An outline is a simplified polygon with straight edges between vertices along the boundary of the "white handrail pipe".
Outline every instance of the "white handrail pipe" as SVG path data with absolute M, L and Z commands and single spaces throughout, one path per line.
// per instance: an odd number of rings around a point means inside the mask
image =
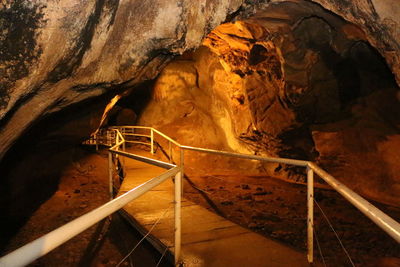
M 313 263 L 313 239 L 314 217 L 313 219 L 314 213 L 314 181 L 314 177 L 313 170 L 309 167 L 307 167 L 307 245 L 308 249 L 307 258 L 309 263 Z
M 181 171 L 175 175 L 174 196 L 174 218 L 175 223 L 174 236 L 174 244 L 175 248 L 174 252 L 175 262 L 175 266 L 178 266 L 180 262 L 181 258 L 181 189 L 182 177 L 182 173 Z
M 380 210 L 374 206 L 369 202 L 365 199 L 359 195 L 337 180 L 332 176 L 315 164 L 316 163 L 309 162 L 309 167 L 320 177 L 325 181 L 339 193 L 347 200 L 357 208 L 365 215 L 370 219 L 378 226 L 387 233 L 399 243 L 400 243 L 400 224 Z
M 181 146 L 182 149 L 200 152 L 214 154 L 233 157 L 240 158 L 255 160 L 263 161 L 267 162 L 280 163 L 298 166 L 305 167 L 306 167 L 309 162 L 308 161 L 291 159 L 285 158 L 280 158 L 270 157 L 251 155 L 246 154 L 238 153 L 223 151 L 195 147 L 187 146 Z
M 176 167 L 136 187 L 117 198 L 90 212 L 85 214 L 74 220 L 41 237 L 14 251 L 1 258 L 0 259 L 0 267 L 14 267 L 25 266 L 42 256 L 46 254 L 67 241 L 121 208 L 127 204 L 163 182 L 180 171 L 180 167 Z
M 151 154 L 154 154 L 154 133 L 152 128 L 150 130 L 151 132 L 150 136 L 151 134 Z

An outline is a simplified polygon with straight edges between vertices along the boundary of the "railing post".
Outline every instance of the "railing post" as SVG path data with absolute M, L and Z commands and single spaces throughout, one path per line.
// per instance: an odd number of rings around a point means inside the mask
M 115 145 L 119 143 L 119 136 L 117 130 L 115 132 L 115 137 L 116 135 L 115 140 Z M 118 147 L 117 145 L 116 150 L 119 150 L 119 146 Z
M 126 152 L 124 151 L 126 151 L 126 141 L 124 140 L 126 140 L 124 135 L 123 134 L 124 142 L 122 144 L 122 151 Z M 125 157 L 122 157 L 122 163 L 124 167 L 125 165 Z
M 181 167 L 182 180 L 184 177 L 184 150 L 181 146 L 180 149 L 180 169 Z M 184 190 L 183 185 L 183 181 L 181 184 L 181 189 L 182 195 L 183 197 Z
M 174 204 L 175 208 L 174 211 L 175 219 L 174 217 L 175 222 L 174 235 L 175 233 L 174 240 L 174 247 L 175 245 L 174 256 L 175 266 L 178 266 L 180 262 L 181 246 L 181 192 L 182 174 L 182 170 L 175 175 L 175 190 L 174 188 L 175 194 Z
M 124 152 L 126 149 L 126 144 L 125 139 L 126 141 L 126 134 L 125 136 L 126 131 L 123 127 L 122 130 L 122 136 L 124 139 L 124 143 L 122 144 L 122 148 Z
M 154 133 L 152 127 L 151 130 L 151 154 L 154 154 Z
M 115 139 L 114 137 L 115 141 L 115 144 L 118 144 L 119 142 L 119 136 L 117 131 L 119 130 L 114 130 L 113 132 L 115 135 Z M 118 161 L 119 157 L 119 155 L 117 155 L 119 154 L 115 155 L 115 157 Z M 116 150 L 119 151 L 119 146 L 116 146 Z M 111 140 L 111 146 L 115 145 L 113 144 Z
M 108 163 L 109 179 L 109 188 L 110 198 L 112 201 L 113 197 L 113 170 L 112 153 L 110 152 L 108 152 Z
M 314 178 L 314 174 L 312 169 L 308 166 L 307 167 L 307 207 L 308 211 L 307 222 L 307 243 L 308 249 L 307 258 L 309 263 L 313 263 L 313 224 L 314 220 L 313 219 L 314 197 L 314 186 L 313 188 L 314 182 L 313 183 Z
M 173 162 L 172 155 L 172 146 L 171 141 L 168 141 L 169 145 L 169 158 L 171 164 Z

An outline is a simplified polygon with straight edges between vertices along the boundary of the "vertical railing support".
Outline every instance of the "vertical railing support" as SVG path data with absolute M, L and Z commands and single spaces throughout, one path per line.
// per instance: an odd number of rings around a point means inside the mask
M 314 221 L 313 217 L 314 199 L 314 173 L 312 169 L 308 166 L 307 167 L 307 207 L 308 211 L 307 222 L 307 243 L 308 249 L 307 258 L 309 263 L 313 263 L 313 225 Z
M 184 176 L 184 148 L 183 150 L 180 146 L 180 165 L 182 178 L 183 180 Z M 182 179 L 181 187 L 182 196 L 183 196 L 184 190 L 183 185 L 183 181 Z
M 115 132 L 115 144 L 118 144 L 120 140 L 119 141 L 119 136 L 117 130 Z M 118 151 L 119 150 L 119 146 L 116 146 L 116 150 Z
M 172 153 L 172 145 L 171 141 L 168 141 L 169 147 L 169 158 L 171 164 L 173 162 Z
M 119 136 L 117 131 L 119 130 L 115 130 L 113 131 L 115 135 L 115 144 L 118 144 L 119 142 Z M 117 154 L 116 153 L 115 157 L 118 161 L 119 158 L 119 155 Z M 119 151 L 119 146 L 116 146 L 116 150 Z M 112 139 L 111 141 L 111 146 L 115 145 L 112 143 Z
M 174 252 L 175 262 L 175 266 L 178 266 L 180 264 L 181 244 L 181 192 L 182 174 L 182 170 L 175 175 L 175 186 L 174 190 L 175 195 L 174 202 L 175 207 L 174 211 L 175 219 L 175 226 L 174 233 L 175 231 L 174 242 L 175 249 Z
M 126 152 L 124 151 L 126 151 L 126 142 L 124 141 L 122 144 L 122 151 Z M 122 165 L 125 166 L 125 157 L 121 157 L 123 158 L 122 161 Z M 124 139 L 125 141 L 126 140 L 125 137 L 125 132 L 124 130 L 122 135 Z
M 109 188 L 110 198 L 112 201 L 113 197 L 113 170 L 112 153 L 110 152 L 108 152 L 108 163 L 109 179 Z
M 152 128 L 151 131 L 151 154 L 154 154 L 154 133 Z

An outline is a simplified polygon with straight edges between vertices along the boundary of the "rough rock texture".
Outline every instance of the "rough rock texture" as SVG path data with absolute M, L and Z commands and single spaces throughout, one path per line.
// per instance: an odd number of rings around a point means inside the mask
M 0 140 L 0 159 L 23 131 L 41 117 L 88 98 L 97 96 L 111 90 L 136 84 L 144 80 L 155 77 L 164 64 L 175 55 L 199 45 L 204 35 L 224 21 L 227 15 L 237 10 L 242 1 L 238 0 L 214 1 L 111 1 L 107 0 L 89 1 L 34 1 L 10 0 L 0 4 L 0 48 L 0 121 L 1 125 Z
M 99 124 L 104 107 L 117 94 L 122 94 L 143 81 L 154 78 L 167 62 L 176 55 L 199 45 L 204 35 L 224 21 L 228 15 L 238 9 L 242 1 L 235 0 L 219 1 L 167 1 L 163 0 L 141 1 L 125 0 L 69 1 L 43 1 L 6 0 L 0 3 L 0 164 L 1 222 L 11 233 L 40 203 L 51 195 L 57 187 L 60 173 L 68 162 L 74 146 L 79 145 Z M 121 111 L 112 121 L 124 123 L 128 117 L 135 119 L 132 112 Z
M 364 0 L 348 1 L 336 0 L 332 1 L 322 0 L 312 0 L 315 2 L 320 4 L 325 8 L 339 15 L 348 21 L 352 22 L 361 28 L 366 34 L 367 39 L 385 58 L 396 77 L 398 85 L 400 82 L 400 56 L 399 52 L 400 46 L 400 4 L 395 0 L 380 1 L 378 0 Z
M 305 4 L 300 1 L 249 1 L 237 0 L 215 1 L 181 1 L 177 2 L 158 0 L 142 2 L 125 0 L 121 1 L 98 0 L 89 2 L 75 1 L 35 1 L 7 0 L 0 5 L 0 127 L 0 159 L 25 129 L 43 116 L 88 98 L 100 95 L 116 88 L 125 88 L 155 76 L 170 58 L 187 50 L 198 46 L 203 36 L 227 18 L 231 19 L 238 15 L 243 17 L 250 16 L 282 2 Z M 400 78 L 399 41 L 399 7 L 394 0 L 387 1 L 367 0 L 347 1 L 337 0 L 333 1 L 313 0 L 325 8 L 354 23 L 365 33 L 365 37 L 385 58 L 399 82 Z
M 252 1 L 248 5 L 244 5 L 242 14 L 245 18 L 253 15 L 260 11 L 267 9 L 271 6 L 281 3 L 293 3 L 302 5 L 306 2 L 314 2 L 326 9 L 348 21 L 353 23 L 359 27 L 364 32 L 367 39 L 380 53 L 385 58 L 396 77 L 397 83 L 400 84 L 400 57 L 399 53 L 400 45 L 400 6 L 396 0 L 388 0 L 384 1 L 374 0 L 312 0 L 308 1 L 296 0 L 278 0 L 264 1 Z M 306 5 L 305 9 L 309 8 Z
M 164 66 L 175 56 L 199 46 L 204 36 L 224 21 L 249 18 L 249 25 L 259 25 L 241 33 L 243 44 L 236 52 L 217 51 L 209 44 L 212 53 L 203 50 L 202 69 L 209 71 L 208 75 L 197 74 L 192 62 L 183 73 L 179 66 L 177 72 L 185 78 L 173 83 L 195 84 L 193 94 L 210 102 L 198 108 L 187 91 L 171 87 L 167 90 L 185 101 L 175 101 L 183 114 L 182 121 L 191 116 L 197 116 L 195 127 L 212 129 L 203 140 L 218 140 L 209 145 L 244 152 L 256 151 L 288 156 L 318 159 L 323 162 L 333 157 L 357 162 L 353 148 L 369 162 L 380 162 L 377 167 L 364 172 L 371 173 L 384 168 L 388 173 L 376 172 L 387 180 L 381 186 L 394 188 L 389 195 L 398 193 L 398 171 L 395 165 L 399 157 L 391 148 L 397 144 L 399 95 L 391 84 L 382 84 L 381 64 L 371 45 L 381 53 L 400 84 L 399 7 L 396 0 L 335 0 L 291 1 L 273 0 L 226 0 L 180 1 L 152 0 L 148 1 L 114 0 L 80 1 L 76 0 L 44 1 L 5 0 L 0 3 L 0 129 L 1 189 L 7 193 L 3 207 L 21 196 L 35 180 L 34 175 L 50 153 L 46 152 L 32 160 L 42 146 L 27 135 L 43 137 L 43 141 L 53 153 L 69 149 L 59 144 L 76 145 L 92 129 L 101 116 L 97 105 L 87 105 L 85 101 L 91 99 L 104 105 L 117 94 L 121 94 L 157 76 Z M 349 136 L 365 136 L 364 146 L 355 145 L 348 150 L 342 150 L 340 144 L 352 142 L 356 139 L 345 139 Z M 220 43 L 226 40 L 240 46 L 235 37 L 221 33 L 209 38 Z M 344 23 L 327 12 L 322 12 L 325 8 L 355 24 Z M 136 114 L 144 107 L 142 95 L 138 95 Z M 342 124 L 355 126 L 342 128 L 337 124 L 339 116 L 348 118 Z M 328 124 L 334 131 L 330 132 L 314 124 Z M 81 118 L 82 128 L 71 122 L 74 117 Z M 193 144 L 200 144 L 202 139 L 188 135 Z M 13 176 L 3 172 L 4 168 L 11 172 L 9 168 L 19 169 Z M 351 72 L 354 64 L 361 66 L 357 70 L 359 78 Z M 393 102 L 384 107 L 378 104 L 388 99 Z M 166 123 L 171 119 L 161 105 Z M 158 94 L 159 103 L 170 96 Z M 294 48 L 290 39 L 301 40 Z M 30 178 L 25 186 L 24 177 L 27 172 Z M 259 87 L 266 87 L 268 91 L 252 90 Z M 359 88 L 349 91 L 340 88 Z M 18 171 L 25 165 L 25 173 Z M 337 167 L 335 171 L 349 171 Z M 387 90 L 374 90 L 378 86 Z M 325 64 L 333 60 L 333 66 Z M 321 5 L 311 5 L 312 1 Z M 355 122 L 353 118 L 363 118 Z M 243 60 L 250 64 L 242 65 Z
M 313 4 L 282 3 L 261 12 L 247 21 L 221 25 L 209 34 L 198 51 L 187 55 L 167 66 L 155 83 L 152 100 L 140 116 L 140 123 L 158 127 L 185 144 L 224 149 L 247 153 L 252 153 L 310 160 L 316 161 L 334 175 L 359 192 L 369 197 L 396 205 L 399 196 L 400 178 L 398 172 L 400 121 L 400 107 L 396 96 L 398 89 L 393 76 L 381 57 L 368 43 L 361 29 L 344 21 Z M 256 171 L 260 170 L 274 176 L 281 176 L 297 181 L 304 179 L 304 170 L 275 165 L 241 167 L 235 162 L 228 162 L 227 166 Z M 215 166 L 211 163 L 213 169 L 226 168 L 224 164 L 217 162 Z M 195 165 L 202 166 L 201 160 Z

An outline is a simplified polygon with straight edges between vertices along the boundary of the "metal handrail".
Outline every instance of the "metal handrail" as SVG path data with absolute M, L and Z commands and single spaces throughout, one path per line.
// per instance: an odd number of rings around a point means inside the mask
M 253 160 L 263 161 L 267 162 L 280 163 L 288 164 L 297 166 L 306 167 L 308 167 L 307 166 L 309 162 L 307 161 L 284 158 L 267 157 L 263 156 L 249 155 L 240 153 L 236 153 L 224 151 L 194 147 L 188 146 L 181 146 L 182 149 L 200 152 L 205 153 L 214 154 L 232 157 L 248 159 Z
M 167 169 L 171 168 L 175 166 L 177 166 L 170 163 L 165 162 L 149 158 L 133 154 L 125 152 L 112 149 L 109 150 L 112 152 L 118 155 L 125 156 L 125 157 L 141 161 L 156 166 Z
M 337 180 L 331 175 L 312 162 L 309 162 L 308 165 L 315 173 L 325 181 L 340 194 L 370 219 L 400 244 L 400 224 L 359 195 Z
M 175 144 L 180 150 L 180 164 L 182 176 L 184 172 L 184 151 L 188 150 L 205 153 L 255 160 L 268 162 L 281 163 L 298 166 L 306 168 L 307 178 L 307 204 L 308 208 L 307 221 L 307 232 L 308 248 L 307 257 L 309 262 L 313 263 L 313 234 L 314 228 L 313 224 L 314 190 L 314 172 L 353 205 L 383 230 L 399 243 L 400 243 L 400 224 L 396 221 L 373 205 L 364 198 L 347 187 L 317 165 L 310 161 L 298 160 L 285 158 L 269 157 L 252 155 L 195 147 L 182 145 L 168 136 L 151 127 L 145 126 L 119 126 L 120 129 L 124 128 L 135 129 L 145 129 L 150 130 L 151 134 L 150 140 L 151 144 L 151 151 L 153 154 L 154 132 L 163 137 L 170 142 L 169 147 L 170 159 L 172 156 L 171 143 Z
M 127 127 L 115 127 L 111 129 L 113 129 L 116 133 L 115 145 L 109 149 L 109 184 L 110 198 L 112 199 L 114 194 L 113 189 L 114 189 L 113 182 L 113 171 L 112 164 L 113 166 L 112 154 L 120 155 L 151 164 L 159 167 L 166 168 L 166 169 L 176 167 L 176 165 L 167 163 L 149 158 L 125 152 L 119 151 L 119 147 L 122 145 L 125 151 L 125 143 L 126 141 L 121 133 L 121 132 L 126 132 Z M 182 192 L 183 164 L 179 168 L 179 172 L 175 175 L 174 190 L 174 246 L 175 244 L 174 253 L 174 261 L 176 266 L 178 266 L 180 262 L 181 254 L 181 202 Z M 142 129 L 150 129 L 150 138 L 151 154 L 155 153 L 154 152 L 154 132 L 152 128 L 148 127 L 142 127 L 128 127 L 133 129 L 137 128 Z
M 125 136 L 132 136 L 145 137 L 149 138 L 152 136 L 148 135 L 140 134 L 128 133 L 124 133 Z
M 169 141 L 179 147 L 182 147 L 182 145 L 178 143 L 178 142 L 173 139 L 169 137 L 163 133 L 153 128 L 152 127 L 152 131 L 154 131 L 155 132 Z
M 400 243 L 400 224 L 356 193 L 340 182 L 313 162 L 283 158 L 267 157 L 187 146 L 183 146 L 171 138 L 157 130 L 151 127 L 143 126 L 120 126 L 110 128 L 115 134 L 115 145 L 111 139 L 109 154 L 109 163 L 110 195 L 113 199 L 113 185 L 112 154 L 131 158 L 152 164 L 169 170 L 157 177 L 129 191 L 123 195 L 57 229 L 38 239 L 14 251 L 0 259 L 0 266 L 23 266 L 44 255 L 53 249 L 62 244 L 86 229 L 121 208 L 128 203 L 161 183 L 173 175 L 176 175 L 175 184 L 175 252 L 175 265 L 180 261 L 181 239 L 181 200 L 182 186 L 181 181 L 184 174 L 184 151 L 188 150 L 205 153 L 262 161 L 288 164 L 297 166 L 306 167 L 307 177 L 307 204 L 308 208 L 307 223 L 307 238 L 308 250 L 307 257 L 309 262 L 313 263 L 313 226 L 314 184 L 314 172 L 371 220 L 398 242 Z M 158 134 L 169 141 L 169 146 L 170 160 L 172 156 L 171 144 L 175 144 L 180 150 L 180 158 L 179 167 L 175 165 L 125 152 L 120 150 L 120 145 L 124 151 L 126 140 L 121 132 L 125 132 L 125 129 L 146 129 L 150 131 L 150 137 L 151 153 L 154 154 L 154 133 Z
M 144 194 L 163 182 L 172 176 L 175 176 L 174 212 L 175 228 L 174 226 L 175 260 L 177 266 L 180 260 L 181 242 L 181 192 L 182 168 L 176 165 L 120 151 L 120 145 L 125 151 L 125 140 L 119 129 L 111 129 L 116 136 L 110 136 L 111 138 L 109 153 L 109 187 L 111 200 L 105 204 L 88 213 L 85 214 L 39 238 L 0 258 L 0 267 L 7 267 L 11 266 L 15 267 L 24 266 L 43 256 L 103 219 L 108 216 L 117 211 L 130 202 Z M 112 154 L 131 158 L 158 166 L 169 170 L 164 173 L 134 188 L 113 200 L 113 166 Z M 90 139 L 96 140 L 97 133 Z M 109 130 L 106 131 L 108 137 Z M 115 145 L 112 144 L 115 140 Z
M 177 175 L 180 171 L 180 167 L 176 166 L 166 172 L 132 189 L 131 190 L 94 210 L 81 216 L 74 220 L 41 237 L 10 253 L 0 259 L 0 266 L 8 267 L 9 266 L 25 266 L 59 246 L 88 228 L 98 222 L 120 209 L 127 204 L 155 187 L 174 175 Z
M 158 134 L 174 144 L 179 147 L 183 146 L 176 141 L 170 137 L 163 133 L 152 127 L 146 126 L 114 126 L 110 128 L 113 129 L 145 129 L 150 130 Z

